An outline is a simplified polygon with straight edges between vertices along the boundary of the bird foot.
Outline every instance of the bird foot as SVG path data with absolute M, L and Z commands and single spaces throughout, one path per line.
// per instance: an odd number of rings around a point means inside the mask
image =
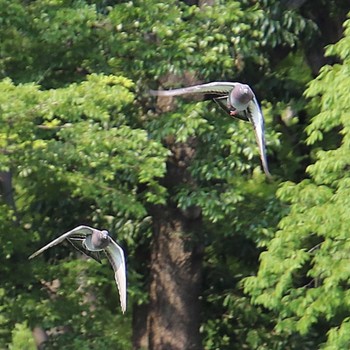
M 238 111 L 237 113 L 237 110 L 231 110 L 230 112 L 230 116 L 234 116 L 237 115 Z

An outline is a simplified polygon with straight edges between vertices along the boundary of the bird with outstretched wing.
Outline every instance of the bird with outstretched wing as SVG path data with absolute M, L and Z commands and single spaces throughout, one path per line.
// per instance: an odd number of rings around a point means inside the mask
M 267 162 L 264 129 L 264 120 L 262 112 L 255 96 L 252 90 L 248 85 L 236 82 L 210 82 L 212 83 L 203 84 L 182 88 L 170 90 L 151 90 L 150 93 L 155 96 L 167 96 L 200 95 L 204 96 L 204 99 L 212 99 L 229 115 L 236 118 L 251 122 L 253 126 L 263 168 L 266 175 L 271 178 Z
M 44 252 L 46 250 L 66 240 L 67 240 L 78 250 L 100 262 L 100 258 L 99 254 L 103 251 L 106 255 L 112 266 L 115 274 L 115 279 L 119 292 L 121 308 L 123 313 L 126 311 L 126 296 L 127 292 L 126 287 L 126 270 L 125 259 L 123 250 L 110 236 L 107 230 L 100 230 L 87 226 L 81 225 L 63 234 L 40 249 L 31 255 L 29 259 L 33 258 Z

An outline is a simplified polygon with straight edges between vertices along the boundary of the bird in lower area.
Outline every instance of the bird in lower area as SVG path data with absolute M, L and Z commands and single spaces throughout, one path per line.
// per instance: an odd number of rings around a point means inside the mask
M 155 96 L 168 96 L 195 95 L 200 95 L 204 96 L 204 99 L 212 99 L 229 115 L 236 118 L 251 122 L 253 126 L 259 150 L 261 160 L 264 171 L 268 178 L 272 178 L 268 168 L 266 153 L 264 130 L 264 120 L 262 112 L 255 96 L 252 90 L 248 85 L 236 82 L 212 82 L 209 83 L 171 90 L 150 90 L 150 93 Z
M 66 239 L 77 249 L 82 252 L 100 262 L 99 252 L 104 251 L 113 268 L 115 275 L 115 279 L 119 292 L 121 308 L 123 313 L 126 311 L 126 270 L 125 259 L 123 250 L 109 235 L 108 231 L 104 230 L 100 230 L 87 226 L 81 225 L 63 234 L 31 255 L 28 259 L 32 259 L 46 250 L 62 242 Z

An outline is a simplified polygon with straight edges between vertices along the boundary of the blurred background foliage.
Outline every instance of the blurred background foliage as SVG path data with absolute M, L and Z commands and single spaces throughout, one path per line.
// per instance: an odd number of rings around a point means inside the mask
M 350 22 L 346 18 L 350 5 L 338 0 L 313 2 L 300 0 L 188 1 L 43 0 L 39 1 L 0 0 L 0 180 L 1 187 L 0 228 L 0 349 L 36 349 L 31 331 L 43 330 L 47 349 L 132 349 L 135 311 L 121 315 L 112 271 L 108 265 L 86 259 L 66 245 L 55 247 L 36 260 L 28 262 L 27 257 L 39 247 L 72 227 L 85 224 L 108 229 L 127 253 L 129 310 L 148 302 L 149 254 L 152 244 L 152 207 L 159 205 L 175 207 L 186 213 L 192 208 L 200 208 L 202 224 L 203 264 L 201 331 L 204 349 L 346 349 L 350 348 L 349 263 L 349 120 Z M 149 89 L 170 88 L 210 81 L 242 81 L 252 86 L 265 113 L 268 159 L 275 180 L 269 184 L 262 173 L 251 125 L 228 118 L 213 104 L 178 99 L 165 109 L 148 93 Z M 177 146 L 189 144 L 195 149 L 194 157 L 184 160 L 188 181 L 169 183 L 169 168 Z

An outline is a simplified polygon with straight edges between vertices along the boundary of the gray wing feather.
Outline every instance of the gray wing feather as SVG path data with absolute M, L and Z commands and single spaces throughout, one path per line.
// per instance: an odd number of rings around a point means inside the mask
M 225 111 L 226 114 L 230 115 L 230 110 L 227 105 L 227 96 L 221 96 L 223 97 L 218 97 L 213 99 L 222 110 Z
M 62 242 L 66 239 L 71 238 L 81 239 L 85 239 L 86 235 L 91 234 L 93 229 L 92 227 L 82 225 L 75 228 L 63 234 L 59 237 L 46 245 L 34 253 L 28 258 L 31 259 L 37 256 L 46 250 Z
M 92 258 L 97 261 L 97 262 L 102 263 L 101 258 L 101 252 L 97 251 L 91 251 L 85 248 L 85 243 L 84 245 L 85 239 L 86 238 L 72 238 L 70 237 L 67 239 L 72 246 L 78 251 L 83 254 Z
M 231 82 L 213 82 L 211 83 L 197 85 L 184 88 L 169 90 L 150 90 L 150 94 L 156 96 L 175 96 L 191 94 L 211 94 L 220 96 L 224 95 L 228 95 L 230 91 L 234 88 L 237 83 Z
M 126 295 L 127 291 L 126 286 L 126 268 L 124 254 L 123 249 L 116 243 L 110 238 L 110 243 L 105 249 L 106 254 L 113 268 L 115 275 L 115 279 L 119 292 L 121 308 L 123 313 L 126 311 Z
M 259 149 L 260 156 L 263 168 L 266 175 L 270 178 L 272 177 L 269 171 L 267 162 L 266 151 L 264 131 L 264 118 L 258 103 L 255 96 L 248 106 L 249 113 L 248 115 L 253 126 L 257 142 Z
M 221 97 L 213 98 L 213 99 L 222 110 L 227 114 L 232 117 L 236 119 L 239 119 L 246 122 L 250 122 L 250 119 L 247 117 L 246 112 L 247 111 L 242 111 L 238 113 L 233 116 L 230 114 L 231 110 L 229 108 L 227 104 L 227 96 L 223 96 Z
M 223 98 L 227 96 L 237 83 L 233 82 L 214 82 L 210 83 L 198 85 L 189 87 L 171 90 L 151 90 L 150 93 L 155 96 L 177 96 L 191 94 L 206 94 L 217 95 L 213 99 L 220 107 L 224 109 L 226 113 L 230 114 L 230 111 L 225 100 Z M 271 175 L 268 169 L 265 144 L 264 129 L 264 119 L 260 108 L 255 96 L 248 106 L 249 113 L 245 114 L 245 113 L 237 115 L 234 117 L 244 120 L 249 119 L 253 125 L 257 143 L 258 144 L 260 156 L 265 174 L 271 179 Z

